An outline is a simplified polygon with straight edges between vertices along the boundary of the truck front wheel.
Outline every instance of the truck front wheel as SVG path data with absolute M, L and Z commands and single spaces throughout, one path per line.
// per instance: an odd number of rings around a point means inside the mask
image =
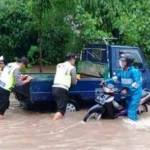
M 74 100 L 70 100 L 67 105 L 66 110 L 66 112 L 75 112 L 79 110 L 79 106 L 77 102 Z

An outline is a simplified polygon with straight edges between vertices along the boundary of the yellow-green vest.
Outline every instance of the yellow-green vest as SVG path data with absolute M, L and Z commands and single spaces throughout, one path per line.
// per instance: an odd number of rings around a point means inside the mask
M 71 70 L 75 67 L 73 66 L 68 62 L 63 62 L 65 63 L 61 63 L 57 65 L 55 78 L 54 79 L 54 83 L 53 87 L 58 87 L 63 88 L 67 90 L 69 90 L 69 89 L 71 85 Z
M 10 64 L 6 65 L 1 74 L 0 79 L 0 87 L 1 87 L 6 90 L 9 91 L 11 91 L 14 87 L 16 83 L 16 80 L 14 74 L 15 69 L 19 68 L 18 67 L 18 64 L 16 63 L 8 63 Z

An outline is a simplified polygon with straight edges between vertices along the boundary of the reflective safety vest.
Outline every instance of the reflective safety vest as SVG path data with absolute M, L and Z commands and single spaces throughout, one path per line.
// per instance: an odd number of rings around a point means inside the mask
M 73 67 L 69 62 L 63 62 L 65 63 L 61 63 L 57 65 L 55 78 L 54 79 L 54 83 L 53 87 L 57 87 L 62 88 L 68 90 L 69 90 L 69 89 L 71 85 L 71 70 L 74 69 L 74 65 Z
M 14 73 L 15 69 L 19 68 L 18 67 L 18 64 L 16 63 L 10 63 L 6 66 L 5 67 L 1 74 L 0 79 L 0 87 L 8 91 L 11 91 L 14 87 L 16 83 L 16 78 L 15 80 Z

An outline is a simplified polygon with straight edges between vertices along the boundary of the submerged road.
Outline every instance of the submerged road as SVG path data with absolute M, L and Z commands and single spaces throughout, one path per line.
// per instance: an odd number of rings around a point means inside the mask
M 122 119 L 111 120 L 91 121 L 89 123 L 83 124 L 81 121 L 86 111 L 85 110 L 74 113 L 68 113 L 64 120 L 52 122 L 51 118 L 53 114 L 47 113 L 40 113 L 22 110 L 18 105 L 18 102 L 12 100 L 10 109 L 6 114 L 6 119 L 0 121 L 0 150 L 150 150 L 150 113 L 143 114 L 141 117 L 141 120 L 144 120 L 144 125 L 137 127 L 129 125 L 124 123 Z

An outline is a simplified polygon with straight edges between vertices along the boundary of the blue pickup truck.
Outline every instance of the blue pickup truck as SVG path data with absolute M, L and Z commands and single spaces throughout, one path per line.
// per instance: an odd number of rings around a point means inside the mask
M 111 45 L 90 44 L 86 47 L 85 47 L 81 53 L 80 58 L 82 61 L 86 61 L 91 62 L 95 64 L 99 64 L 103 66 L 106 66 L 107 70 L 107 75 L 105 74 L 105 78 L 110 77 L 119 69 L 119 66 L 118 61 L 121 54 L 125 53 L 129 53 L 134 56 L 135 60 L 135 65 L 141 70 L 143 77 L 143 88 L 145 88 L 150 89 L 150 70 L 147 63 L 145 58 L 141 50 L 137 47 L 128 46 L 112 45 Z M 54 75 L 55 74 L 31 74 L 34 78 L 30 84 L 31 85 L 27 85 L 18 87 L 17 86 L 15 91 L 17 99 L 19 100 L 22 105 L 28 108 L 37 104 L 37 103 L 44 104 L 54 107 L 54 103 L 55 103 L 52 98 L 52 92 L 51 94 Z M 81 76 L 81 80 L 79 81 L 78 81 L 77 85 L 71 87 L 70 92 L 70 100 L 67 106 L 67 111 L 74 111 L 79 110 L 81 106 L 85 104 L 89 104 L 94 102 L 95 94 L 95 90 L 100 87 L 99 86 L 101 80 L 104 76 L 101 74 L 93 76 L 89 75 L 87 76 Z

